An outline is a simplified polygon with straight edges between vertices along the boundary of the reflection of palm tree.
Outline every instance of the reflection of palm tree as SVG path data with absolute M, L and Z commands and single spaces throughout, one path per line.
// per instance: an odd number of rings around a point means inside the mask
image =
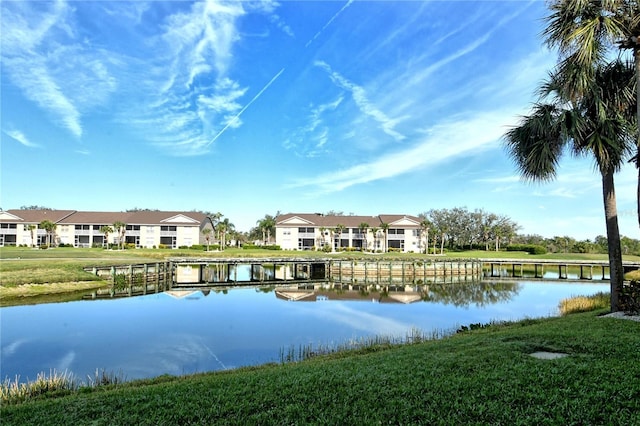
M 577 97 L 566 76 L 555 73 L 541 89 L 550 102 L 546 104 L 537 104 L 530 115 L 522 120 L 520 126 L 509 131 L 506 135 L 507 149 L 525 178 L 535 181 L 546 181 L 554 178 L 559 160 L 567 146 L 576 154 L 592 154 L 601 176 L 609 257 L 612 311 L 618 310 L 618 295 L 623 279 L 623 271 L 614 182 L 614 173 L 619 170 L 634 143 L 635 128 L 628 115 L 634 101 L 628 98 L 634 71 L 623 62 L 616 62 L 604 67 L 597 67 L 592 86 Z

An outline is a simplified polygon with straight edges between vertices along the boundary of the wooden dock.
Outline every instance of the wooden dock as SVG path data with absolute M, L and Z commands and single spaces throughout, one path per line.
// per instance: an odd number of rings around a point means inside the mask
M 540 259 L 480 259 L 483 265 L 483 275 L 488 278 L 523 278 L 546 279 L 558 279 L 563 280 L 567 279 L 586 280 L 591 280 L 596 279 L 605 280 L 609 280 L 609 262 L 596 260 L 562 260 Z M 625 261 L 623 264 L 624 272 L 640 269 L 640 262 L 633 262 Z

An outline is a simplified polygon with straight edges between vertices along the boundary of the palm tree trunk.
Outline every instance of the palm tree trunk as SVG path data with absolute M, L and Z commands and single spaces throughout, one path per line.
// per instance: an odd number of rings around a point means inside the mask
M 636 121 L 638 130 L 637 131 L 636 154 L 636 165 L 638 172 L 637 195 L 637 207 L 638 223 L 640 227 L 640 106 L 640 83 L 640 49 L 636 46 L 633 50 L 634 55 L 634 59 L 636 83 L 636 104 L 637 114 Z
M 618 222 L 615 191 L 613 171 L 602 174 L 603 199 L 605 212 L 608 249 L 610 272 L 610 295 L 611 311 L 615 312 L 619 311 L 619 295 L 622 285 L 624 277 L 619 229 Z

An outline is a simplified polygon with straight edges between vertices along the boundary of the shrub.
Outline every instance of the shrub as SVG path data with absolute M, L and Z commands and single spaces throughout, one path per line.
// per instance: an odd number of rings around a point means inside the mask
M 640 282 L 636 281 L 631 281 L 630 283 L 623 285 L 623 286 L 620 292 L 619 301 L 620 309 L 626 313 L 635 314 L 640 314 Z
M 165 244 L 159 244 L 158 247 L 160 249 L 167 249 L 167 245 Z M 155 249 L 155 246 L 154 247 Z
M 48 249 L 49 247 L 49 245 L 47 244 L 42 244 L 38 247 L 41 249 Z
M 529 254 L 534 255 L 539 255 L 547 253 L 547 249 L 543 246 L 531 244 L 511 244 L 505 248 L 508 251 L 523 251 Z

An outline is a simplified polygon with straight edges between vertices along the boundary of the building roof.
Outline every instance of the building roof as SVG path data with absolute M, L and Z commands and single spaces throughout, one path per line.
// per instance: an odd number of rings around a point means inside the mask
M 408 215 L 387 214 L 375 216 L 363 216 L 349 215 L 345 216 L 331 215 L 325 215 L 317 213 L 290 213 L 281 215 L 276 218 L 276 225 L 285 227 L 287 226 L 296 227 L 301 226 L 324 227 L 334 227 L 340 224 L 348 228 L 358 228 L 361 223 L 367 223 L 370 228 L 375 227 L 380 227 L 383 222 L 392 226 L 400 226 L 404 228 L 408 228 L 419 227 L 420 221 L 419 217 Z
M 27 223 L 36 224 L 46 220 L 57 223 L 64 219 L 75 212 L 74 210 L 8 210 L 6 211 L 0 211 L 0 222 L 21 223 Z
M 0 211 L 0 222 L 23 223 L 39 223 L 45 220 L 49 220 L 54 223 L 59 224 L 103 224 L 108 225 L 118 221 L 128 224 L 161 225 L 199 225 L 207 221 L 207 215 L 197 212 L 162 211 L 104 212 L 93 212 L 69 210 L 9 210 L 7 211 Z

